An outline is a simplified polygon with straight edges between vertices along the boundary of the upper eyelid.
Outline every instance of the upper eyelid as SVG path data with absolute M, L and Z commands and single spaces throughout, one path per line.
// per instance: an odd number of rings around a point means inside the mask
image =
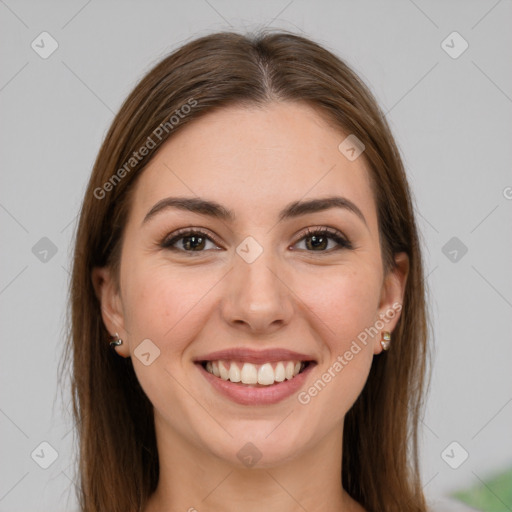
M 171 234 L 164 237 L 160 245 L 166 244 L 168 242 L 175 240 L 175 241 L 195 233 L 201 234 L 208 238 L 217 245 L 222 245 L 215 235 L 211 234 L 211 232 L 203 228 L 188 227 L 182 228 Z

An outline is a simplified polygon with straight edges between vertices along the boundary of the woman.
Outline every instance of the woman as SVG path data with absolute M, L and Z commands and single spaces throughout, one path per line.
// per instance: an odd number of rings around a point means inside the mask
M 418 469 L 417 428 L 426 383 L 427 331 L 422 262 L 410 194 L 400 156 L 385 120 L 370 92 L 349 67 L 323 47 L 305 38 L 282 32 L 251 37 L 222 32 L 193 40 L 166 58 L 147 74 L 123 104 L 100 150 L 84 199 L 76 241 L 71 293 L 72 321 L 69 349 L 73 356 L 73 392 L 80 447 L 80 499 L 82 511 L 264 510 L 426 511 Z

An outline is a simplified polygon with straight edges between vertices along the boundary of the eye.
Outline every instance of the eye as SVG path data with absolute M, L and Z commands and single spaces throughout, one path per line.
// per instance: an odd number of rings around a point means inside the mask
M 178 251 L 187 252 L 203 252 L 209 249 L 219 249 L 212 237 L 205 233 L 205 232 L 198 229 L 183 229 L 173 234 L 172 238 L 167 238 L 160 244 L 162 248 Z M 211 243 L 213 247 L 208 248 L 206 244 Z M 181 241 L 177 247 L 174 246 Z
M 216 250 L 220 249 L 217 243 L 212 236 L 199 229 L 182 229 L 162 241 L 160 245 L 163 248 L 175 251 L 190 253 L 195 252 L 204 252 L 207 250 Z M 309 252 L 325 252 L 330 253 L 337 250 L 353 248 L 351 242 L 338 231 L 331 228 L 319 227 L 317 228 L 308 228 L 305 233 L 296 245 L 303 241 L 305 242 L 305 250 Z M 207 247 L 209 242 L 212 247 Z
M 319 228 L 308 228 L 304 236 L 297 243 L 305 241 L 306 250 L 310 252 L 327 252 L 329 253 L 341 249 L 352 249 L 353 247 L 350 241 L 337 230 L 330 228 L 321 227 Z M 329 247 L 329 241 L 333 244 Z

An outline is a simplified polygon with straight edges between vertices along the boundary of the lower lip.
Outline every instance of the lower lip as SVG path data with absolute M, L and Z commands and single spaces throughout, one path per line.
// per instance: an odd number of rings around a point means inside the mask
M 299 390 L 304 384 L 310 372 L 316 364 L 310 362 L 303 372 L 288 380 L 268 386 L 256 387 L 226 381 L 206 371 L 201 364 L 196 364 L 203 375 L 215 390 L 237 403 L 244 405 L 267 405 L 277 403 L 287 398 Z

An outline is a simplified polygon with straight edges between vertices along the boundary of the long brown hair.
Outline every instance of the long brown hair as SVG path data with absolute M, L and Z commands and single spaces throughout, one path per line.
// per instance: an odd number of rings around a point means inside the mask
M 343 444 L 342 483 L 348 493 L 370 511 L 426 511 L 418 464 L 418 429 L 429 372 L 427 344 L 428 327 L 422 262 L 411 197 L 400 155 L 386 121 L 370 91 L 343 61 L 310 39 L 286 32 L 263 32 L 251 37 L 229 32 L 216 33 L 190 41 L 160 62 L 142 79 L 120 108 L 98 154 L 83 202 L 77 233 L 70 293 L 70 331 L 64 359 L 71 363 L 73 408 L 79 444 L 78 495 L 82 512 L 141 512 L 158 483 L 159 467 L 151 403 L 137 381 L 130 358 L 119 357 L 109 346 L 109 340 L 90 275 L 94 266 L 118 267 L 122 237 L 134 183 L 163 142 L 197 117 L 229 104 L 264 104 L 274 101 L 304 101 L 318 109 L 346 134 L 353 134 L 365 144 L 364 157 L 368 163 L 377 208 L 384 267 L 390 270 L 395 252 L 407 252 L 410 264 L 401 317 L 393 334 L 392 349 L 374 359 L 366 385 L 345 419 Z

